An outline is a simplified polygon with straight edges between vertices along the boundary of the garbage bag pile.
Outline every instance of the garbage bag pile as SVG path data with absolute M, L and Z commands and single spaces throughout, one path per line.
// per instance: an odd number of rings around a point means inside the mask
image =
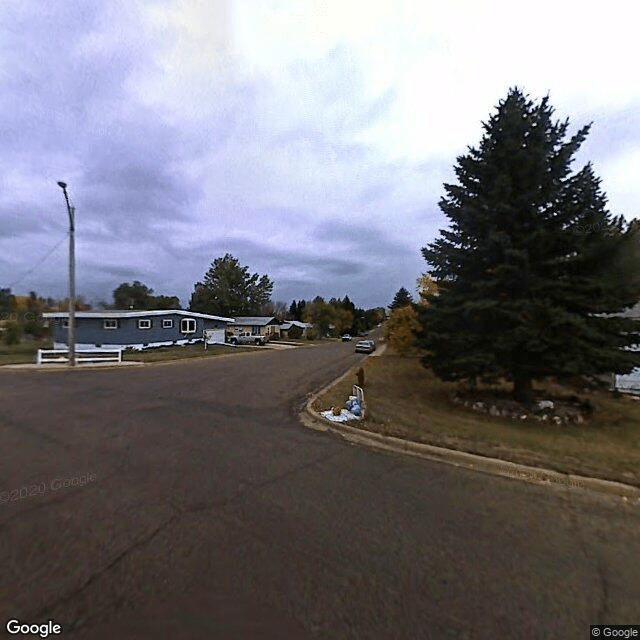
M 334 422 L 345 422 L 353 420 L 358 420 L 362 419 L 363 413 L 363 409 L 357 397 L 352 395 L 347 401 L 344 408 L 341 411 L 339 415 L 335 415 L 333 409 L 327 411 L 321 412 L 321 415 L 327 419 Z

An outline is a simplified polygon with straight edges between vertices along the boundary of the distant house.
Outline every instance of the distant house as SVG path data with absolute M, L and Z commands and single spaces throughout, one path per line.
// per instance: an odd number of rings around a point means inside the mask
M 631 373 L 624 375 L 614 375 L 613 386 L 620 391 L 637 394 L 640 394 L 640 366 L 634 369 Z M 620 316 L 635 319 L 640 321 L 640 302 L 634 306 L 619 314 Z M 630 349 L 640 352 L 640 349 L 640 345 L 635 345 Z M 638 361 L 640 364 L 640 353 L 638 354 Z
M 235 323 L 230 329 L 232 333 L 240 333 L 249 332 L 253 335 L 258 335 L 270 338 L 280 338 L 280 322 L 274 317 L 267 317 L 257 316 L 255 317 L 234 317 Z
M 289 338 L 289 331 L 292 326 L 299 327 L 302 331 L 302 337 L 306 337 L 308 330 L 312 328 L 312 324 L 293 320 L 283 322 L 280 326 L 281 337 L 285 339 Z
M 210 343 L 214 341 L 224 343 L 227 327 L 234 323 L 234 319 L 181 310 L 127 311 L 117 311 L 75 312 L 75 334 L 76 348 L 80 350 L 98 348 L 127 348 L 142 349 L 151 347 L 193 343 L 202 340 L 204 331 L 208 331 Z M 54 348 L 67 348 L 69 316 L 68 312 L 53 312 L 42 314 L 53 328 Z

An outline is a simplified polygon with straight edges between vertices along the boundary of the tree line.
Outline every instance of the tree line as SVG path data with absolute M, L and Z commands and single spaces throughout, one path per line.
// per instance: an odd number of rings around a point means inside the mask
M 225 317 L 252 316 L 274 316 L 280 321 L 287 319 L 311 323 L 315 327 L 310 336 L 350 332 L 356 335 L 369 329 L 384 320 L 385 313 L 383 308 L 369 309 L 357 308 L 347 295 L 342 299 L 332 298 L 327 302 L 320 296 L 308 301 L 295 299 L 288 308 L 284 302 L 271 300 L 274 283 L 268 276 L 250 272 L 249 267 L 241 265 L 238 259 L 228 253 L 213 260 L 202 281 L 195 283 L 189 306 L 190 311 Z M 178 296 L 155 295 L 153 289 L 137 280 L 132 283 L 124 282 L 113 290 L 113 305 L 103 301 L 99 305 L 101 309 L 136 310 L 161 310 L 182 309 Z M 31 292 L 28 309 L 31 315 L 27 322 L 26 317 L 5 318 L 5 340 L 19 341 L 22 334 L 28 333 L 38 338 L 46 337 L 48 333 L 41 318 L 44 311 L 68 311 L 68 300 L 43 299 Z M 15 309 L 17 297 L 12 295 L 9 289 L 0 289 L 0 311 Z M 87 311 L 92 308 L 79 297 L 76 302 L 76 310 Z

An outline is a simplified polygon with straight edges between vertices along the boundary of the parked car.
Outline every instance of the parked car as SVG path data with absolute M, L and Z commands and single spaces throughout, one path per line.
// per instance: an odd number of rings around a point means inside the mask
M 257 335 L 253 334 L 250 332 L 245 332 L 238 334 L 234 335 L 229 338 L 229 343 L 236 345 L 241 344 L 245 345 L 247 344 L 264 345 L 267 340 L 265 336 Z
M 347 334 L 344 334 L 342 337 L 342 341 L 345 342 L 351 341 L 352 339 L 351 335 Z
M 375 345 L 374 341 L 370 340 L 365 340 L 363 341 L 359 341 L 356 343 L 355 350 L 356 353 L 372 353 L 375 349 Z

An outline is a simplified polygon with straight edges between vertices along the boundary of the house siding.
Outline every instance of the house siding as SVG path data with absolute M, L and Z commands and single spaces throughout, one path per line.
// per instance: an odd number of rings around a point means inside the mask
M 224 321 L 174 314 L 143 317 L 129 317 L 117 318 L 119 324 L 117 329 L 104 329 L 104 319 L 115 319 L 106 317 L 102 318 L 98 317 L 86 318 L 76 317 L 76 324 L 75 341 L 80 349 L 85 345 L 94 347 L 98 345 L 105 347 L 126 345 L 147 346 L 202 339 L 204 329 L 223 329 L 228 325 Z M 50 323 L 53 329 L 53 343 L 67 345 L 68 335 L 68 329 L 63 326 L 63 318 L 51 318 Z M 191 319 L 195 321 L 195 333 L 181 333 L 181 321 L 185 319 Z M 138 329 L 138 323 L 140 319 L 151 321 L 151 329 Z M 173 326 L 169 328 L 162 328 L 163 320 L 173 319 Z

